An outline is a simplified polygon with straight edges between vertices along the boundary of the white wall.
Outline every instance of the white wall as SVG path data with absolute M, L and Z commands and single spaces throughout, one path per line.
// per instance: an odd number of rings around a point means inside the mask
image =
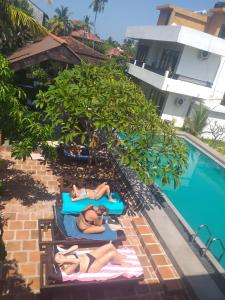
M 187 115 L 187 113 L 191 103 L 191 98 L 187 96 L 185 96 L 178 94 L 173 93 L 169 93 L 162 113 L 162 119 L 173 121 L 174 119 L 175 123 L 174 125 L 177 127 L 182 127 L 185 119 Z M 184 99 L 184 103 L 183 104 L 178 106 L 175 102 L 177 98 L 181 98 Z
M 44 20 L 44 15 L 43 11 L 38 8 L 38 7 L 31 2 L 29 0 L 29 4 L 33 11 L 33 15 L 34 19 L 42 25 Z
M 208 59 L 203 60 L 199 58 L 199 49 L 194 48 L 187 46 L 185 46 L 177 69 L 176 74 L 196 79 L 202 81 L 207 81 L 213 83 L 219 66 L 221 57 L 218 55 L 211 53 L 208 58 Z
M 218 99 L 222 99 L 225 92 L 225 57 L 222 57 L 220 65 L 214 82 L 213 89 L 213 98 Z M 225 56 L 225 53 L 224 54 Z

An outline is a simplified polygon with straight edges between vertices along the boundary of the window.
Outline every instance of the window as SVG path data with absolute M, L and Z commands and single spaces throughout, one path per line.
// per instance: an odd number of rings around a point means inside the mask
M 218 37 L 223 38 L 221 39 L 225 39 L 225 24 L 223 24 L 220 29 L 220 31 Z
M 137 54 L 136 56 L 136 60 L 143 62 L 144 62 L 146 58 L 148 53 L 149 47 L 145 45 L 140 45 L 138 48 Z
M 173 72 L 176 66 L 179 55 L 179 51 L 177 51 L 170 49 L 164 49 L 161 57 L 159 65 L 159 69 L 161 69 L 164 73 L 164 71 L 169 70 L 171 72 Z

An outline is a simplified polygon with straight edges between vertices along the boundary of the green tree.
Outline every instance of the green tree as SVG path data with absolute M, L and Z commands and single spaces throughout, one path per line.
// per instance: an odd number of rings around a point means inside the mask
M 109 1 L 107 0 L 92 0 L 91 5 L 90 3 L 89 8 L 92 8 L 95 14 L 94 23 L 94 31 L 96 34 L 96 26 L 97 14 L 103 12 L 105 7 L 105 4 Z
M 0 51 L 4 53 L 11 50 L 16 46 L 18 46 L 18 39 L 20 42 L 21 38 L 18 36 L 23 35 L 24 30 L 30 37 L 36 37 L 42 35 L 47 34 L 47 30 L 29 15 L 30 11 L 29 11 L 25 1 L 11 0 L 0 0 Z
M 49 20 L 48 25 L 50 31 L 57 35 L 61 36 L 63 35 L 67 36 L 68 35 L 72 32 L 73 26 L 72 22 L 70 19 L 70 15 L 69 8 L 62 5 L 61 6 L 61 7 L 56 8 L 55 11 L 56 14 Z
M 94 23 L 90 21 L 90 17 L 87 15 L 85 15 L 81 23 L 82 28 L 86 31 L 89 32 L 91 32 L 92 27 L 93 29 Z
M 184 125 L 184 129 L 194 135 L 197 136 L 201 134 L 203 130 L 207 123 L 208 116 L 208 112 L 204 105 L 201 103 L 200 102 L 199 108 L 195 110 L 192 116 L 185 121 Z
M 123 44 L 121 47 L 124 51 L 125 54 L 129 59 L 134 58 L 136 51 L 136 49 L 134 40 L 130 39 L 124 39 Z
M 175 136 L 175 131 L 161 120 L 157 115 L 156 110 L 152 103 L 147 100 L 141 91 L 121 70 L 110 64 L 102 66 L 96 66 L 83 64 L 70 70 L 66 70 L 57 77 L 54 84 L 50 86 L 47 92 L 40 92 L 35 103 L 36 107 L 41 110 L 40 124 L 30 123 L 30 128 L 26 127 L 27 133 L 14 143 L 13 154 L 18 158 L 25 157 L 28 153 L 27 149 L 33 149 L 41 144 L 46 153 L 47 142 L 50 138 L 54 139 L 55 127 L 60 131 L 60 142 L 67 144 L 76 140 L 89 146 L 93 145 L 96 135 L 103 134 L 106 140 L 109 149 L 113 150 L 123 163 L 135 170 L 141 179 L 148 183 L 152 183 L 157 176 L 161 177 L 163 184 L 173 180 L 175 185 L 178 183 L 180 174 L 184 171 L 186 160 L 186 149 L 182 142 Z M 47 153 L 51 150 L 48 146 Z
M 30 108 L 26 102 L 26 96 L 24 92 L 13 84 L 13 73 L 10 69 L 9 63 L 4 57 L 0 55 L 0 123 L 1 129 L 5 138 L 9 139 L 12 143 L 16 143 L 17 146 L 13 154 L 21 159 L 25 159 L 27 157 L 40 145 L 44 150 L 49 152 L 48 145 L 47 141 L 49 137 L 48 126 L 46 129 L 42 121 L 41 112 L 32 112 Z M 21 139 L 23 142 L 20 143 Z

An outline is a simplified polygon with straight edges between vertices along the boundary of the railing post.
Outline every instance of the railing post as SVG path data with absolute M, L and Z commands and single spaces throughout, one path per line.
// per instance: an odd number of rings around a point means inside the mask
M 136 65 L 137 61 L 138 60 L 134 60 L 134 65 Z
M 170 74 L 169 70 L 166 70 L 164 75 L 167 79 L 169 76 L 169 72 Z
M 143 63 L 142 66 L 142 68 L 145 68 L 146 63 Z

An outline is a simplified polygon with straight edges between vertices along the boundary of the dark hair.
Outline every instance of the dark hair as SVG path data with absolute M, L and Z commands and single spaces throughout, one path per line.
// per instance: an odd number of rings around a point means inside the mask
M 101 205 L 99 207 L 98 205 L 98 210 L 100 210 L 102 215 L 105 213 L 108 214 L 108 210 L 109 212 L 108 208 L 104 207 L 106 206 Z

